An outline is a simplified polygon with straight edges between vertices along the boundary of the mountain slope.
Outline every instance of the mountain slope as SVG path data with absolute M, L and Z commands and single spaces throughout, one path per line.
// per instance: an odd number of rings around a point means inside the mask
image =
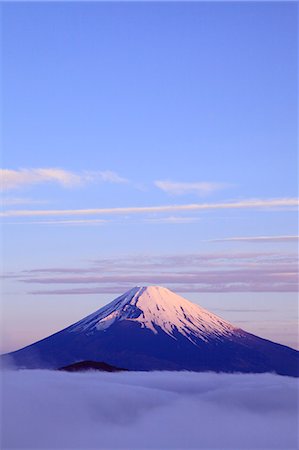
M 17 367 L 36 368 L 59 368 L 82 360 L 103 361 L 109 364 L 131 370 L 180 370 L 237 372 L 274 372 L 285 375 L 299 376 L 299 351 L 260 338 L 235 327 L 228 322 L 166 289 L 158 286 L 149 287 L 135 287 L 99 310 L 67 328 L 51 336 L 15 352 L 2 356 L 2 359 L 7 360 Z

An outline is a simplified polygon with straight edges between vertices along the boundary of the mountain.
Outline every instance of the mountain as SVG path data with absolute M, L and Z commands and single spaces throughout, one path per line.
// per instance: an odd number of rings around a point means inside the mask
M 111 372 L 115 372 L 126 371 L 126 369 L 119 368 L 108 364 L 103 362 L 87 361 L 80 361 L 60 368 L 56 370 L 71 372 L 77 372 L 94 370 L 98 371 Z
M 79 361 L 104 361 L 108 364 L 132 370 L 179 370 L 258 373 L 265 372 L 275 372 L 282 375 L 299 376 L 299 352 L 290 348 L 261 338 L 246 332 L 165 288 L 154 286 L 147 287 L 135 287 L 94 313 L 63 330 L 20 350 L 4 355 L 0 358 L 18 368 L 41 368 L 54 369 L 69 365 Z

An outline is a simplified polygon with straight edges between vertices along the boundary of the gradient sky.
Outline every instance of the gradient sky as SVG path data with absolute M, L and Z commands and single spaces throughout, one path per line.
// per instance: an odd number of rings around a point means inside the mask
M 23 3 L 2 3 L 2 54 L 3 118 L 1 179 L 3 203 L 2 216 L 3 293 L 2 298 L 2 351 L 12 350 L 41 338 L 70 324 L 103 305 L 134 285 L 159 284 L 170 288 L 251 332 L 298 348 L 297 321 L 297 89 L 297 4 L 292 2 L 242 3 Z

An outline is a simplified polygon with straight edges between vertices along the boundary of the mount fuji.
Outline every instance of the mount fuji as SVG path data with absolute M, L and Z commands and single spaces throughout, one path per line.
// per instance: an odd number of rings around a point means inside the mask
M 135 287 L 102 308 L 65 329 L 20 350 L 2 355 L 1 360 L 17 368 L 29 368 L 56 369 L 82 361 L 104 362 L 111 365 L 137 371 L 166 370 L 178 370 L 255 373 L 270 372 L 292 376 L 299 376 L 299 352 L 290 348 L 253 335 L 235 326 L 206 310 L 163 287 L 150 286 L 146 287 Z

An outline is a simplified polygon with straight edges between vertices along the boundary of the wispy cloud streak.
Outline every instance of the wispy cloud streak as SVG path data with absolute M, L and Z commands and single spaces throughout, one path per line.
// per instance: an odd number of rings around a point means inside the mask
M 0 216 L 5 217 L 28 217 L 51 216 L 77 216 L 100 215 L 120 215 L 133 214 L 156 213 L 163 213 L 179 211 L 202 211 L 215 210 L 238 209 L 259 209 L 266 210 L 272 208 L 281 208 L 298 206 L 298 199 L 294 198 L 285 198 L 281 199 L 254 199 L 216 203 L 207 203 L 187 204 L 175 205 L 153 206 L 122 207 L 108 208 L 76 209 L 50 210 L 9 210 L 1 212 Z
M 8 207 L 6 206 L 26 205 L 37 205 L 49 203 L 48 201 L 28 198 L 16 197 L 7 197 L 5 196 L 0 198 L 0 202 L 3 206 Z
M 233 241 L 240 242 L 238 241 L 245 242 L 258 242 L 265 243 L 270 242 L 268 243 L 277 242 L 295 242 L 299 240 L 299 236 L 297 235 L 281 235 L 279 236 L 257 236 L 237 237 L 233 237 L 217 239 L 210 240 L 207 242 L 235 242 Z
M 26 186 L 34 185 L 44 183 L 54 183 L 66 188 L 71 188 L 81 186 L 87 183 L 98 181 L 114 183 L 125 183 L 129 181 L 112 171 L 85 171 L 78 173 L 59 168 L 23 168 L 18 170 L 4 169 L 0 169 L 0 186 L 2 191 L 12 190 Z
M 61 220 L 57 219 L 55 220 L 44 220 L 26 221 L 22 221 L 6 222 L 7 225 L 58 225 L 71 226 L 73 225 L 82 226 L 95 225 L 93 226 L 107 224 L 109 221 L 105 219 L 73 219 Z
M 264 285 L 244 286 L 232 286 L 220 285 L 214 286 L 186 285 L 173 285 L 169 283 L 164 286 L 178 293 L 225 293 L 258 292 L 258 293 L 265 292 L 280 292 L 285 293 L 292 292 L 296 292 L 296 290 L 290 286 L 278 285 L 274 287 L 270 288 Z M 29 291 L 28 294 L 35 295 L 83 295 L 106 294 L 110 293 L 119 295 L 132 287 L 131 282 L 126 284 L 120 284 L 117 286 L 109 286 L 85 287 L 74 288 L 39 290 Z
M 226 183 L 210 182 L 175 182 L 168 180 L 158 180 L 154 182 L 156 187 L 169 194 L 173 195 L 196 194 L 202 196 L 204 196 L 223 189 L 230 187 L 230 185 Z
M 50 289 L 30 291 L 35 294 L 110 293 L 120 293 L 133 285 L 152 284 L 160 284 L 180 292 L 295 292 L 298 288 L 297 254 L 257 253 L 238 253 L 226 255 L 218 254 L 152 256 L 134 256 L 115 259 L 105 259 L 96 261 L 88 267 L 64 267 L 38 268 L 24 271 L 15 275 L 19 282 L 34 285 L 52 286 Z
M 168 216 L 170 217 L 165 217 L 149 218 L 144 220 L 145 223 L 160 224 L 187 224 L 199 222 L 201 219 L 200 217 L 196 217 L 172 216 Z

